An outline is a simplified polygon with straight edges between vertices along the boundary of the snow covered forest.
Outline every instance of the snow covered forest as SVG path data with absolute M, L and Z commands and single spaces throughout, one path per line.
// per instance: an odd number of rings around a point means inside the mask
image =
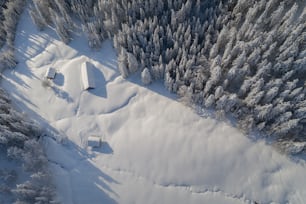
M 48 161 L 38 140 L 42 132 L 39 126 L 26 118 L 26 116 L 18 112 L 13 109 L 8 95 L 0 88 L 0 154 L 1 158 L 0 179 L 1 184 L 0 189 L 0 203 L 36 203 L 38 204 L 49 203 L 53 200 L 54 194 L 54 188 L 51 183 L 51 177 L 48 170 Z
M 0 178 L 0 203 L 35 203 L 39 204 L 46 203 L 51 203 L 55 194 L 54 188 L 51 183 L 51 177 L 48 170 L 48 162 L 39 140 L 42 131 L 39 125 L 27 118 L 27 116 L 15 110 L 11 103 L 10 96 L 2 89 L 0 89 L 0 155 L 1 159 Z M 22 0 L 12 1 L 0 0 L 0 6 L 0 69 L 1 73 L 4 69 L 16 67 L 16 62 L 14 55 L 14 44 L 16 28 L 18 23 L 19 17 L 23 10 L 26 2 Z
M 49 24 L 54 25 L 60 38 L 67 43 L 72 39 L 72 32 L 80 22 L 83 30 L 87 33 L 89 45 L 97 49 L 105 38 L 113 38 L 114 45 L 118 52 L 119 70 L 124 78 L 137 71 L 146 85 L 155 80 L 163 80 L 167 89 L 178 94 L 190 103 L 203 107 L 216 109 L 218 117 L 230 115 L 237 119 L 240 128 L 244 130 L 259 130 L 268 135 L 282 139 L 300 141 L 306 141 L 306 102 L 305 98 L 306 48 L 306 7 L 304 1 L 266 0 L 217 0 L 211 1 L 189 0 L 152 0 L 148 1 L 134 0 L 105 1 L 101 0 L 68 0 L 44 1 L 32 0 L 30 12 L 33 20 L 40 30 Z M 78 22 L 71 20 L 77 18 Z
M 14 56 L 14 44 L 16 28 L 18 23 L 19 17 L 23 10 L 26 2 L 22 0 L 16 0 L 12 1 L 4 0 L 0 0 L 0 55 L 0 72 L 1 72 L 6 68 L 11 68 L 15 67 L 17 63 Z
M 74 30 L 83 30 L 88 39 L 88 45 L 93 49 L 99 49 L 105 39 L 112 39 L 118 54 L 118 68 L 124 79 L 133 74 L 140 76 L 144 86 L 156 81 L 162 81 L 168 90 L 177 94 L 190 105 L 215 110 L 216 115 L 221 119 L 226 117 L 235 118 L 238 127 L 245 131 L 257 131 L 281 141 L 306 142 L 306 28 L 306 3 L 302 0 L 293 1 L 281 0 L 117 0 L 0 0 L 0 71 L 15 67 L 18 62 L 14 57 L 15 48 L 14 44 L 16 28 L 21 14 L 26 9 L 39 30 L 43 30 L 49 26 L 53 26 L 60 39 L 67 44 L 74 39 Z M 9 164 L 13 162 L 18 168 L 0 169 L 0 177 L 1 183 L 0 192 L 7 200 L 2 202 L 31 203 L 49 203 L 53 201 L 54 193 L 47 166 L 48 161 L 43 152 L 43 148 L 39 140 L 42 131 L 39 127 L 13 108 L 8 95 L 0 88 L 0 139 L 1 153 Z M 25 181 L 17 177 L 24 173 Z

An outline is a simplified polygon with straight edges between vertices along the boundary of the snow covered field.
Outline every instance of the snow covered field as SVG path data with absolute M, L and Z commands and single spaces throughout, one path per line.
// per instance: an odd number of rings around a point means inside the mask
M 279 153 L 263 141 L 253 141 L 229 125 L 212 119 L 201 118 L 190 109 L 176 101 L 175 97 L 164 90 L 163 85 L 156 83 L 144 88 L 138 79 L 132 77 L 126 80 L 119 76 L 116 66 L 116 54 L 110 41 L 105 42 L 100 51 L 90 51 L 84 37 L 76 35 L 71 44 L 66 45 L 57 39 L 54 32 L 50 29 L 45 32 L 37 32 L 28 15 L 24 13 L 17 32 L 16 46 L 19 63 L 16 69 L 6 71 L 3 76 L 2 85 L 11 95 L 16 105 L 44 125 L 51 137 L 58 134 L 67 137 L 62 144 L 49 137 L 44 139 L 51 168 L 58 191 L 58 199 L 64 204 L 135 203 L 168 203 L 255 203 L 306 203 L 306 166 L 304 161 L 293 161 Z M 95 66 L 96 89 L 83 91 L 80 73 L 81 66 L 86 60 Z M 50 88 L 42 87 L 41 80 L 50 66 L 54 67 L 58 73 Z M 101 135 L 104 141 L 101 149 L 91 149 L 86 147 L 87 136 Z

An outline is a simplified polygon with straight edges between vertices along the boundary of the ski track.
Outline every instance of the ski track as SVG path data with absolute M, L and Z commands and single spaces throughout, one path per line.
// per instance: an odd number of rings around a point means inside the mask
M 108 111 L 103 112 L 96 114 L 92 114 L 80 115 L 79 113 L 81 105 L 80 104 L 80 99 L 77 106 L 76 107 L 75 111 L 76 115 L 75 116 L 71 116 L 60 118 L 56 120 L 50 122 L 51 124 L 59 122 L 64 120 L 71 119 L 76 117 L 81 118 L 82 116 L 86 117 L 95 116 L 99 116 L 113 114 L 123 109 L 131 103 L 134 98 L 139 94 L 136 93 L 134 93 L 126 99 L 124 103 L 120 104 L 116 107 L 113 108 Z
M 130 103 L 137 95 L 137 93 L 133 93 L 132 95 L 127 98 L 129 99 L 125 99 L 127 100 L 122 104 L 104 113 L 101 113 L 101 115 L 112 114 L 121 110 L 122 109 L 123 109 L 130 104 Z
M 188 192 L 195 195 L 195 194 L 203 196 L 215 195 L 218 194 L 218 195 L 228 199 L 232 199 L 241 202 L 248 204 L 251 203 L 255 203 L 243 195 L 238 195 L 227 193 L 223 191 L 218 188 L 209 188 L 201 186 L 194 186 L 187 184 L 173 184 L 175 183 L 164 184 L 158 183 L 150 179 L 143 176 L 138 175 L 134 172 L 129 170 L 118 168 L 114 168 L 104 165 L 100 165 L 100 167 L 107 171 L 111 171 L 120 175 L 122 175 L 132 177 L 137 180 L 140 180 L 152 185 L 156 188 L 162 188 L 166 190 L 176 189 L 174 190 L 176 190 Z M 50 159 L 48 159 L 48 162 L 56 166 L 57 166 L 68 173 L 72 171 L 77 168 L 79 163 L 86 160 L 86 158 L 85 158 L 78 161 L 77 160 L 77 164 L 70 168 L 65 166 L 65 165 Z M 71 182 L 71 175 L 69 175 L 69 181 Z M 70 184 L 71 187 L 71 183 Z
M 77 105 L 75 109 L 75 116 L 72 116 L 69 118 L 74 117 L 76 116 L 77 117 L 79 117 L 80 105 L 82 96 L 84 92 L 85 91 L 82 91 L 79 98 L 78 99 Z M 56 120 L 59 121 L 63 119 L 58 119 L 60 120 Z
M 232 194 L 225 192 L 220 189 L 215 187 L 213 188 L 209 188 L 202 186 L 194 186 L 187 184 L 178 184 L 172 183 L 164 184 L 156 182 L 146 177 L 138 175 L 135 172 L 128 170 L 120 168 L 113 168 L 106 165 L 100 165 L 102 164 L 98 165 L 105 170 L 107 171 L 111 171 L 118 174 L 135 178 L 136 180 L 140 180 L 152 185 L 156 188 L 162 188 L 166 190 L 173 189 L 181 191 L 189 192 L 190 193 L 196 195 L 208 196 L 212 194 L 217 194 L 223 197 L 228 199 L 232 199 L 238 201 L 248 204 L 248 203 L 252 203 L 255 201 L 251 201 L 251 199 L 246 198 L 245 195 L 238 195 Z
M 194 195 L 208 196 L 213 195 L 218 195 L 228 199 L 236 200 L 237 201 L 248 204 L 255 203 L 250 199 L 246 198 L 245 195 L 237 195 L 228 193 L 224 191 L 217 187 L 210 188 L 203 186 L 195 186 L 187 184 L 181 184 L 169 183 L 165 184 L 154 181 L 144 176 L 139 175 L 135 172 L 130 170 L 119 168 L 115 168 L 105 165 L 99 164 L 100 169 L 104 171 L 110 171 L 120 176 L 128 177 L 132 177 L 136 180 L 140 180 L 144 182 L 157 188 L 162 188 L 166 190 L 170 190 L 174 189 L 180 191 L 188 192 Z M 68 173 L 78 168 L 79 164 L 85 160 L 90 161 L 90 156 L 85 156 L 77 161 L 76 160 L 76 164 L 71 167 L 66 166 L 66 165 L 56 161 L 48 158 L 48 162 L 60 168 Z M 69 181 L 71 182 L 71 176 L 69 173 Z M 69 184 L 71 187 L 71 183 Z M 76 147 L 69 147 L 72 148 Z

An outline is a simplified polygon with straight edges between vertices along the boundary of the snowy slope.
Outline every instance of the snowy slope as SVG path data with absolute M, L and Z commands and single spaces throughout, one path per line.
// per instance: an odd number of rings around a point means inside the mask
M 58 192 L 58 199 L 66 204 L 101 203 L 176 203 L 251 203 L 255 201 L 261 203 L 306 203 L 306 167 L 304 161 L 293 161 L 273 149 L 262 141 L 253 141 L 229 125 L 212 119 L 201 118 L 190 109 L 175 100 L 174 96 L 166 92 L 161 84 L 155 84 L 144 88 L 137 79 L 124 80 L 120 77 L 116 68 L 116 55 L 109 40 L 105 42 L 100 51 L 91 51 L 80 33 L 71 44 L 66 45 L 58 40 L 51 29 L 44 32 L 38 32 L 25 13 L 18 29 L 16 43 L 19 63 L 16 69 L 6 71 L 3 76 L 2 85 L 11 95 L 16 105 L 44 125 L 50 136 L 60 134 L 68 139 L 61 144 L 49 137 L 44 140 Z M 96 89 L 83 92 L 80 73 L 81 64 L 86 61 L 95 65 Z M 49 89 L 41 86 L 41 80 L 50 65 L 59 73 Z M 91 149 L 86 147 L 86 140 L 89 135 L 102 135 L 104 142 L 101 149 Z

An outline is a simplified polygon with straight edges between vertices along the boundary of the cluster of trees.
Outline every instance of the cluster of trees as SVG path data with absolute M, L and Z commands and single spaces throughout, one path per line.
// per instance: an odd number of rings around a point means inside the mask
M 23 10 L 26 3 L 26 1 L 22 0 L 0 0 L 0 71 L 1 71 L 6 68 L 12 68 L 16 66 L 17 62 L 14 55 L 14 43 L 16 31 L 17 23 L 18 25 L 19 18 Z
M 51 183 L 51 177 L 48 170 L 48 162 L 41 145 L 38 140 L 42 132 L 38 125 L 26 119 L 24 115 L 18 112 L 13 109 L 8 95 L 0 88 L 0 149 L 1 154 L 6 154 L 6 157 L 15 161 L 22 166 L 23 171 L 30 175 L 29 179 L 21 184 L 17 184 L 16 182 L 19 175 L 14 169 L 0 169 L 0 179 L 1 183 L 0 190 L 1 197 L 11 197 L 15 198 L 14 203 L 18 204 L 21 203 L 25 203 L 48 204 L 53 202 L 55 193 L 54 188 Z
M 72 28 L 73 23 L 69 22 L 74 16 L 78 18 L 88 36 L 90 47 L 99 47 L 103 39 L 113 37 L 115 47 L 118 51 L 118 68 L 124 78 L 133 73 L 138 72 L 146 85 L 154 80 L 164 80 L 164 84 L 170 91 L 175 92 L 191 103 L 217 110 L 218 115 L 225 115 L 229 114 L 236 118 L 241 128 L 248 130 L 258 129 L 268 134 L 283 138 L 306 141 L 306 102 L 305 98 L 306 56 L 306 8 L 303 1 L 269 0 L 165 0 L 150 0 L 146 1 L 138 0 L 93 0 L 89 1 L 81 0 L 70 0 L 44 1 L 32 0 L 37 13 L 45 13 L 38 5 L 48 2 L 56 15 L 64 19 L 61 25 L 57 25 L 60 21 L 52 20 L 56 27 Z M 53 15 L 49 15 L 41 19 L 45 19 Z
M 19 176 L 20 171 L 16 171 L 15 166 L 11 167 L 1 167 L 0 170 L 0 202 L 21 204 L 22 203 L 48 204 L 53 202 L 55 191 L 51 183 L 51 178 L 47 166 L 48 164 L 41 145 L 38 140 L 41 133 L 39 126 L 25 118 L 24 115 L 18 112 L 13 109 L 8 95 L 0 88 L 0 153 L 2 158 L 15 161 L 17 165 L 22 166 L 23 175 L 26 174 L 31 175 L 24 183 L 18 184 Z M 17 63 L 14 56 L 15 48 L 14 44 L 17 25 L 21 14 L 27 1 L 21 0 L 0 0 L 0 72 L 7 68 L 11 68 L 15 67 Z
M 42 30 L 47 26 L 51 24 L 55 26 L 56 33 L 57 33 L 60 38 L 63 42 L 68 43 L 71 41 L 71 33 L 75 26 L 69 14 L 70 10 L 69 6 L 65 0 L 57 0 L 53 1 L 49 0 L 45 1 L 41 0 L 33 0 L 30 5 L 29 13 L 33 21 L 37 26 L 39 30 Z
M 278 0 L 271 0 L 267 1 L 262 0 L 258 1 L 238 1 L 232 12 L 233 19 L 223 27 L 218 36 L 217 42 L 211 49 L 208 58 L 212 68 L 220 67 L 221 73 L 219 74 L 218 81 L 211 84 L 209 78 L 204 87 L 204 106 L 208 107 L 213 107 L 222 112 L 230 113 L 237 118 L 244 129 L 251 129 L 255 128 L 263 131 L 270 135 L 274 135 L 279 138 L 283 138 L 301 140 L 306 140 L 305 128 L 306 128 L 305 72 L 306 34 L 306 9 L 302 2 L 290 2 Z M 214 102 L 205 104 L 206 100 Z M 219 42 L 223 42 L 220 47 Z M 211 74 L 216 73 L 211 70 Z

